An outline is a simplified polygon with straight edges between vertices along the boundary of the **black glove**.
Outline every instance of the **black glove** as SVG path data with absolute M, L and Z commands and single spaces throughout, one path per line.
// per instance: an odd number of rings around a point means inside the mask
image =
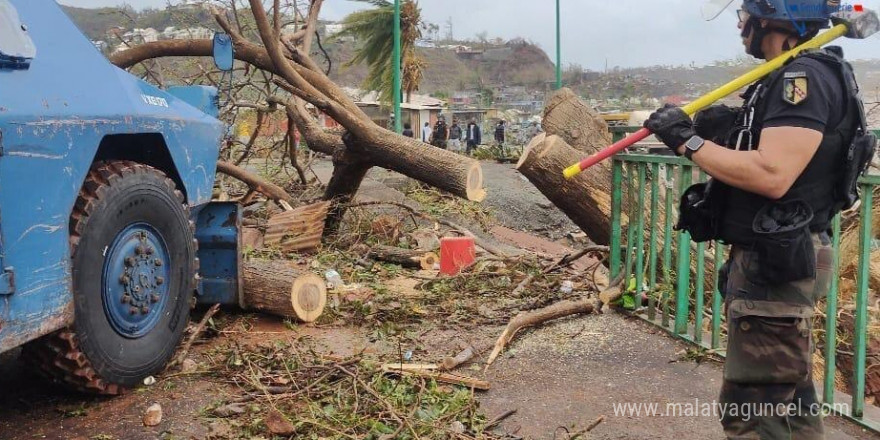
M 644 126 L 649 130 L 678 156 L 677 149 L 683 145 L 692 137 L 696 135 L 693 122 L 689 116 L 680 108 L 671 104 L 667 104 L 662 108 L 650 115 L 649 119 L 645 121 Z
M 694 129 L 699 136 L 705 139 L 710 140 L 720 145 L 726 145 L 728 142 L 728 137 L 736 125 L 742 110 L 738 108 L 734 108 L 724 105 L 716 105 L 707 108 L 696 114 L 694 118 Z

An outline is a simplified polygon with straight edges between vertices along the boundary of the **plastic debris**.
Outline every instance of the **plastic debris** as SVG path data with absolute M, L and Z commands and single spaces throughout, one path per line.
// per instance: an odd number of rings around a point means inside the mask
M 560 289 L 559 289 L 561 293 L 568 294 L 572 293 L 574 287 L 572 282 L 568 280 L 566 280 L 561 283 Z
M 325 272 L 325 277 L 327 284 L 328 289 L 333 290 L 343 287 L 344 283 L 339 273 L 335 270 L 332 269 Z

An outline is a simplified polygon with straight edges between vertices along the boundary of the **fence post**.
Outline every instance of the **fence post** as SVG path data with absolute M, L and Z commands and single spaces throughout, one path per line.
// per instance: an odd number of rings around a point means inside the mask
M 636 218 L 636 235 L 635 283 L 636 287 L 633 294 L 635 298 L 635 310 L 641 306 L 641 297 L 642 287 L 644 283 L 644 241 L 645 237 L 644 230 L 645 193 L 646 165 L 643 163 L 638 163 L 637 168 L 637 174 L 638 198 Z
M 665 164 L 666 187 L 665 202 L 664 229 L 663 270 L 663 281 L 667 288 L 671 286 L 672 254 L 672 238 L 673 234 L 672 223 L 673 208 L 674 188 L 674 166 L 671 164 Z M 666 288 L 661 296 L 662 308 L 662 324 L 664 328 L 668 328 L 669 324 L 669 305 L 671 293 L 670 289 Z
M 835 377 L 836 373 L 837 319 L 837 306 L 839 283 L 838 279 L 840 260 L 839 250 L 840 244 L 841 221 L 840 214 L 834 217 L 832 224 L 832 230 L 833 234 L 832 239 L 833 255 L 832 266 L 833 274 L 829 290 L 826 301 L 826 319 L 824 357 L 825 361 L 825 365 L 823 389 L 823 402 L 830 405 L 834 403 Z
M 852 417 L 863 417 L 864 412 L 866 353 L 866 342 L 868 311 L 868 296 L 871 242 L 872 238 L 872 217 L 873 187 L 868 184 L 861 184 L 862 198 L 859 241 L 859 259 L 857 273 L 857 284 L 855 321 L 853 349 L 854 353 L 854 387 L 852 407 Z
M 689 309 L 689 288 L 690 266 L 690 237 L 688 232 L 680 230 L 677 249 L 678 254 L 677 267 L 676 303 L 675 318 L 675 334 L 682 335 L 687 332 Z M 678 191 L 679 198 L 683 193 L 690 186 L 692 178 L 692 165 L 682 165 L 680 168 L 681 172 L 679 180 Z
M 612 189 L 611 212 L 610 262 L 610 276 L 612 280 L 619 274 L 621 257 L 620 253 L 621 243 L 621 225 L 622 179 L 622 162 L 615 158 L 612 161 Z
M 648 281 L 649 294 L 648 303 L 648 318 L 654 321 L 656 304 L 654 297 L 654 290 L 656 285 L 657 271 L 657 248 L 656 243 L 658 223 L 659 183 L 659 163 L 652 164 L 651 187 L 651 209 L 649 243 L 649 267 L 648 272 L 649 276 Z
M 717 240 L 714 242 L 715 254 L 715 267 L 712 309 L 712 325 L 711 348 L 716 349 L 720 347 L 721 343 L 721 298 L 720 289 L 718 285 L 719 275 L 719 270 L 723 262 L 724 250 L 723 243 Z

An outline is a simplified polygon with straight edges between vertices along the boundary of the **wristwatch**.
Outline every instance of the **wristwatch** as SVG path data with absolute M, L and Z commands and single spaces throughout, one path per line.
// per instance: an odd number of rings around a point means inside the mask
M 705 140 L 699 136 L 695 135 L 688 140 L 685 144 L 684 156 L 688 159 L 691 160 L 694 153 L 696 153 L 705 144 Z

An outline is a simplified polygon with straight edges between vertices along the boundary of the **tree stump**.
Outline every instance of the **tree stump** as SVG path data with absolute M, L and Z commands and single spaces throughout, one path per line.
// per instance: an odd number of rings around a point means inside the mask
M 315 274 L 291 266 L 285 261 L 252 260 L 245 263 L 243 268 L 244 282 L 242 305 L 245 309 L 264 312 L 279 316 L 295 318 L 303 322 L 314 322 L 322 313 L 326 304 L 326 287 L 323 279 Z

